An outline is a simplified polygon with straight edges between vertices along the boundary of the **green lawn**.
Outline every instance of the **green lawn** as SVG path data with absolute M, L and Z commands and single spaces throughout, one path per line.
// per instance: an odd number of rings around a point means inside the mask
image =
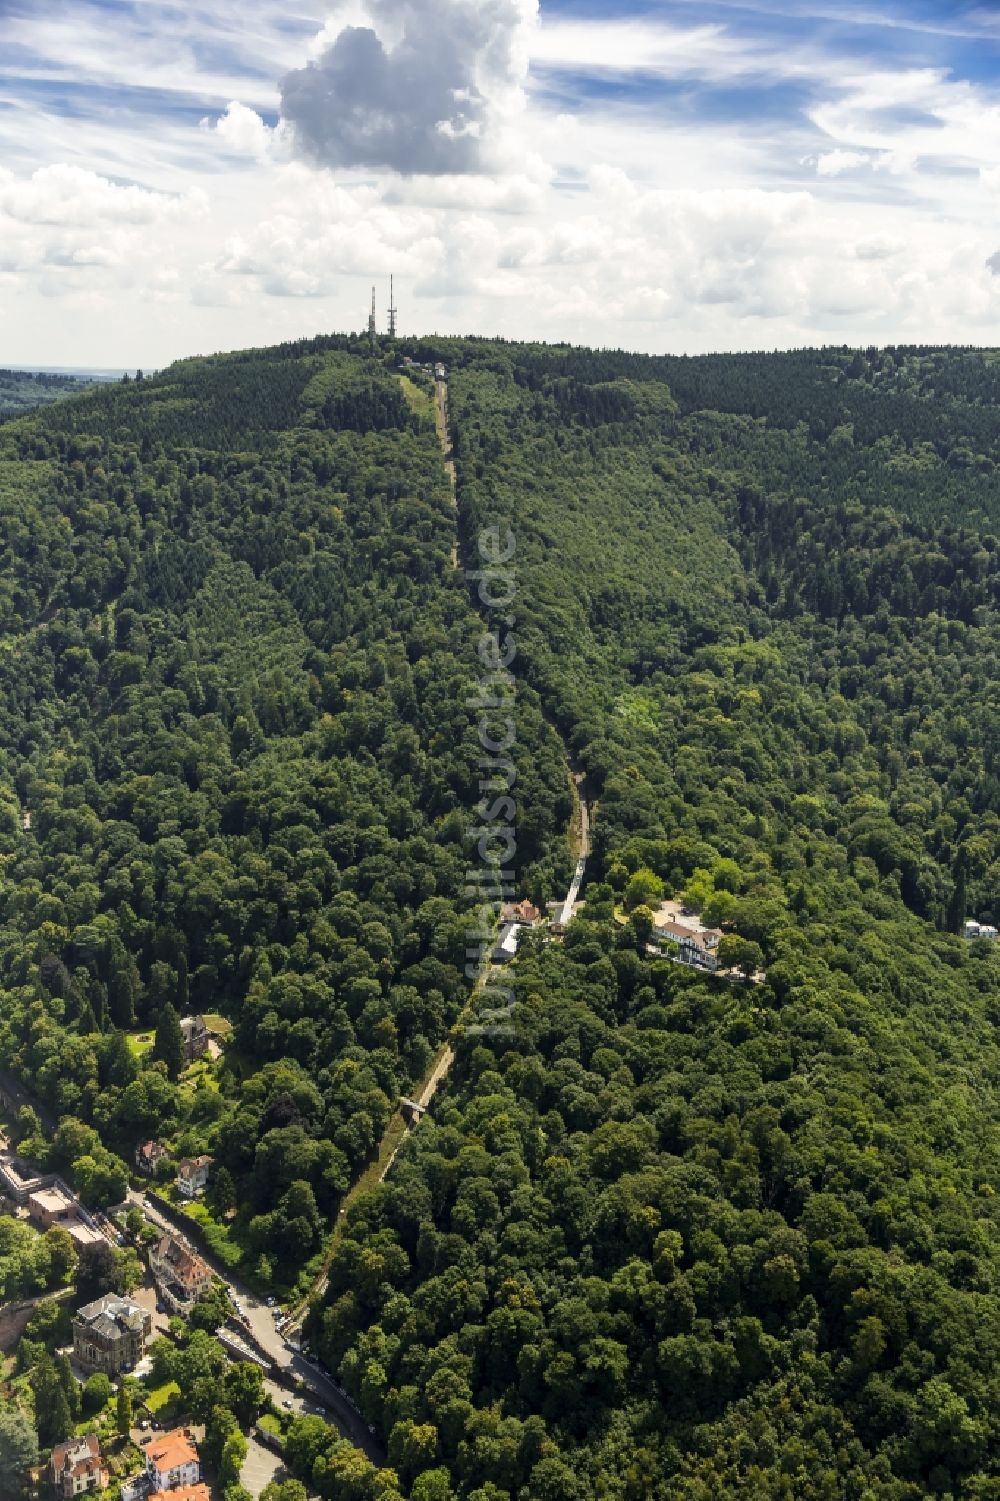
M 177 1382 L 171 1381 L 157 1387 L 148 1390 L 145 1399 L 146 1406 L 151 1414 L 160 1414 L 181 1393 Z
M 433 417 L 434 411 L 434 402 L 432 396 L 422 390 L 407 375 L 397 375 L 403 396 L 411 410 L 422 416 Z
M 204 1201 L 183 1199 L 171 1185 L 165 1193 L 175 1207 L 200 1227 L 205 1235 L 208 1246 L 212 1253 L 228 1267 L 233 1270 L 240 1265 L 244 1251 L 229 1232 L 229 1228 L 216 1220 Z
M 201 1086 L 206 1086 L 218 1092 L 218 1085 L 216 1077 L 215 1062 L 206 1055 L 202 1058 L 194 1061 L 184 1070 L 180 1082 L 183 1089 L 196 1089 Z
M 213 1036 L 224 1040 L 231 1036 L 233 1028 L 230 1022 L 219 1013 L 203 1013 L 203 1019 L 209 1031 Z

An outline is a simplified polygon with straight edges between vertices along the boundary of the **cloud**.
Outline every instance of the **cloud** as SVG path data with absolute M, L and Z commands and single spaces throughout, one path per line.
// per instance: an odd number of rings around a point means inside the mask
M 379 193 L 370 187 L 343 188 L 326 179 L 316 181 L 299 168 L 292 170 L 293 182 L 302 185 L 309 180 L 312 190 L 307 197 L 292 190 L 274 206 L 272 213 L 243 233 L 230 236 L 212 269 L 214 278 L 252 278 L 265 296 L 301 298 L 331 296 L 344 277 L 387 275 L 392 271 L 413 275 L 437 261 L 441 253 L 437 216 L 421 208 L 399 209 L 384 206 Z
M 551 68 L 604 72 L 651 72 L 676 77 L 713 73 L 724 76 L 744 74 L 760 61 L 758 49 L 727 33 L 721 25 L 683 27 L 637 18 L 576 20 L 558 17 L 544 20 L 532 47 L 532 61 Z
M 340 0 L 285 7 L 268 0 L 115 0 L 21 0 L 3 31 L 8 67 L 0 83 L 0 313 L 7 359 L 158 364 L 176 354 L 364 325 L 372 280 L 378 280 L 381 323 L 392 271 L 403 326 L 687 350 L 805 343 L 1000 339 L 1000 90 L 981 66 L 962 76 L 962 56 L 909 36 L 905 50 L 872 25 L 830 28 L 778 22 L 797 11 L 791 1 L 641 6 L 547 4 L 540 19 L 534 0 Z M 275 125 L 283 76 L 288 121 Z
M 903 242 L 898 239 L 880 235 L 875 235 L 862 240 L 856 243 L 853 248 L 853 254 L 856 259 L 866 261 L 877 261 L 886 260 L 899 255 L 905 248 Z
M 46 297 L 58 296 L 60 286 L 67 297 L 146 282 L 166 274 L 175 236 L 184 234 L 191 222 L 202 219 L 207 207 L 207 197 L 197 189 L 184 194 L 167 194 L 129 183 L 118 183 L 72 164 L 59 163 L 22 176 L 0 166 L 0 271 L 33 278 L 38 290 Z
M 88 170 L 70 164 L 56 164 L 38 169 L 28 177 L 18 177 L 8 169 L 0 168 L 0 213 L 19 222 L 43 225 L 87 225 L 107 223 L 148 224 L 174 217 L 185 216 L 204 207 L 204 195 L 198 191 L 182 196 L 162 193 L 133 184 L 119 184 Z
M 231 100 L 228 104 L 225 113 L 213 122 L 209 119 L 202 120 L 201 128 L 211 133 L 221 142 L 223 149 L 233 155 L 261 161 L 267 159 L 278 132 L 268 126 L 258 113 L 237 100 Z
M 941 67 L 896 70 L 880 69 L 843 80 L 835 97 L 826 99 L 809 110 L 813 122 L 846 156 L 853 153 L 876 154 L 876 167 L 898 174 L 914 171 L 918 163 L 949 162 L 988 168 L 995 165 L 1000 152 L 1000 107 L 993 91 L 953 76 Z
M 818 175 L 826 177 L 835 177 L 847 172 L 871 164 L 871 157 L 866 153 L 847 150 L 838 148 L 823 154 L 816 160 L 816 170 Z
M 323 30 L 318 55 L 304 67 L 287 73 L 281 84 L 281 112 L 302 155 L 321 166 L 387 168 L 403 174 L 456 174 L 488 171 L 504 157 L 504 137 L 523 108 L 528 62 L 527 40 L 538 10 L 535 0 L 368 0 L 361 10 L 342 8 Z

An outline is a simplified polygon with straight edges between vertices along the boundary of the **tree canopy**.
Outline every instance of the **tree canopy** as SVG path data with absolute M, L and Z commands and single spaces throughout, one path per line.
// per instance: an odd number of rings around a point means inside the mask
M 565 893 L 573 865 L 571 765 L 596 815 L 582 910 L 560 941 L 526 940 L 508 974 L 516 1002 L 505 1028 L 458 1029 L 454 1065 L 385 1181 L 352 1198 L 308 1336 L 385 1444 L 392 1469 L 379 1472 L 314 1417 L 287 1425 L 291 1473 L 319 1495 L 699 1501 L 706 1497 L 989 1497 L 1000 1484 L 997 946 L 963 938 L 965 919 L 1000 919 L 998 364 L 992 352 L 916 348 L 674 359 L 483 340 L 400 340 L 397 352 L 448 365 L 460 559 L 470 568 L 485 527 L 515 537 L 518 891 L 542 906 Z M 411 1097 L 468 1001 L 466 872 L 482 793 L 475 695 L 484 620 L 478 591 L 451 560 L 457 519 L 431 418 L 430 383 L 344 337 L 180 363 L 157 377 L 88 393 L 0 426 L 0 902 L 0 1059 L 58 1120 L 49 1136 L 29 1111 L 20 1138 L 95 1204 L 113 1202 L 135 1144 L 157 1134 L 178 1154 L 211 1153 L 217 1177 L 204 1209 L 258 1276 L 289 1279 L 322 1248 L 347 1191 L 373 1159 L 401 1094 Z M 651 941 L 657 906 L 674 897 L 720 928 L 726 977 L 675 964 Z M 211 1422 L 221 1386 L 217 1349 L 196 1329 L 179 1357 L 198 1421 Z M 195 1011 L 229 1024 L 221 1060 L 206 1074 L 178 1056 L 179 1019 Z M 58 1365 L 39 1357 L 48 1431 L 67 1423 Z M 11 1289 L 54 1273 L 14 1238 Z M 228 1478 L 238 1469 L 237 1431 L 219 1417 L 212 1432 Z M 225 1411 L 253 1412 L 259 1394 L 235 1379 Z

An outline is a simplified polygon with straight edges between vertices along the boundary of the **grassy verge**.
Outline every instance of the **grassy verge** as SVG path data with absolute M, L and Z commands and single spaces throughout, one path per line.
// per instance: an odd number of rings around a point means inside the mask
M 434 414 L 434 402 L 433 397 L 420 388 L 408 376 L 401 374 L 396 377 L 399 381 L 404 399 L 411 410 L 420 416 L 431 418 Z

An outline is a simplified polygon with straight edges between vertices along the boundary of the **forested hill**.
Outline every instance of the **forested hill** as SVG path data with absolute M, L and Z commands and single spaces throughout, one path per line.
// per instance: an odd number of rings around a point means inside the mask
M 219 1251 L 287 1292 L 318 1251 L 344 1191 L 371 1157 L 400 1097 L 414 1090 L 465 997 L 467 823 L 479 797 L 475 716 L 468 706 L 480 627 L 451 559 L 455 521 L 433 421 L 430 390 L 340 350 L 291 357 L 253 356 L 185 363 L 156 379 L 104 388 L 0 428 L 0 700 L 2 888 L 0 1062 L 25 1079 L 63 1123 L 57 1144 L 22 1143 L 85 1186 L 93 1201 L 116 1202 L 136 1143 L 156 1135 L 177 1157 L 210 1151 L 217 1166 L 208 1228 Z M 560 745 L 528 699 L 521 783 L 536 835 L 525 842 L 526 878 L 548 888 L 567 865 L 568 780 Z M 191 1077 L 176 1049 L 177 1014 L 207 1013 L 232 1034 L 220 1069 Z
M 202 1215 L 215 1245 L 281 1294 L 306 1285 L 345 1192 L 371 1162 L 400 1094 L 412 1094 L 466 1001 L 469 834 L 484 792 L 473 686 L 481 674 L 482 607 L 451 555 L 457 523 L 434 429 L 431 376 L 398 360 L 447 363 L 462 563 L 474 571 L 485 527 L 514 534 L 519 892 L 541 905 L 564 892 L 570 868 L 568 760 L 585 771 L 596 818 L 585 905 L 559 944 L 528 937 L 510 971 L 518 1006 L 499 1034 L 460 1031 L 454 1066 L 385 1182 L 352 1199 L 308 1335 L 387 1446 L 400 1488 L 418 1501 L 613 1501 L 1000 1495 L 1000 1099 L 1000 970 L 994 945 L 961 937 L 965 918 L 1000 918 L 996 365 L 990 353 L 913 349 L 676 359 L 474 340 L 409 340 L 372 359 L 359 341 L 332 337 L 175 366 L 154 379 L 96 391 L 0 427 L 0 857 L 0 1062 L 34 1087 L 63 1124 L 50 1144 L 24 1119 L 25 1147 L 109 1203 L 136 1142 L 156 1134 L 176 1155 L 211 1152 L 216 1173 Z M 678 893 L 728 934 L 759 983 L 702 975 L 648 949 L 652 907 Z M 324 1498 L 396 1495 L 390 1476 L 342 1467 L 316 1418 L 291 1427 L 290 1463 Z M 194 1075 L 175 1054 L 176 1013 L 190 1008 L 233 1027 L 218 1066 Z
M 27 372 L 0 368 L 0 419 L 22 414 L 79 392 L 85 388 L 87 381 L 75 375 L 52 372 Z

